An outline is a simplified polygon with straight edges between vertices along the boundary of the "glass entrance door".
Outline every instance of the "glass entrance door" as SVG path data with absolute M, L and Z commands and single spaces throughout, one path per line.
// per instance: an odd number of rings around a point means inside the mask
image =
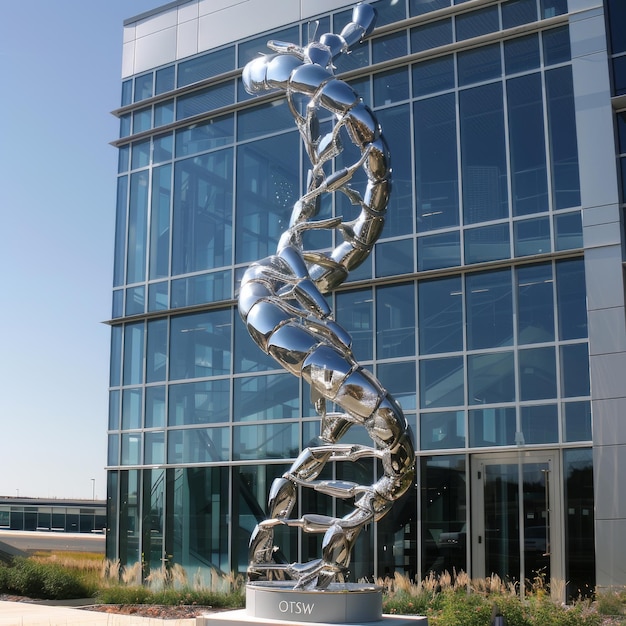
M 514 453 L 476 455 L 472 460 L 472 577 L 481 578 L 495 574 L 507 581 L 523 581 L 541 575 L 548 583 L 552 577 L 562 578 L 560 543 L 563 537 L 558 532 L 560 515 L 559 498 L 556 491 L 560 483 L 555 454 L 546 452 L 512 452 Z

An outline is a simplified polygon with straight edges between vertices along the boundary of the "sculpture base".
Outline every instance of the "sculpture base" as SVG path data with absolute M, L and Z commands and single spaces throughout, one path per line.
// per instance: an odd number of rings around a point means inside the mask
M 206 615 L 196 618 L 196 626 L 256 626 L 279 623 L 283 626 L 287 626 L 305 623 L 315 623 L 321 626 L 340 624 L 366 624 L 370 626 L 427 626 L 427 618 L 416 616 L 388 616 L 382 614 L 382 589 L 372 585 L 348 583 L 335 583 L 323 590 L 294 590 L 291 583 L 274 581 L 250 583 L 246 586 L 246 609 Z

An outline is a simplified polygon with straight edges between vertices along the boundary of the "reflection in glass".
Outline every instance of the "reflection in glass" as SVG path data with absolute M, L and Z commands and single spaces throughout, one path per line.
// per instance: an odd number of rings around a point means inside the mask
M 428 408 L 456 406 L 464 404 L 464 379 L 463 356 L 432 359 L 424 359 L 420 361 L 420 408 Z
M 400 404 L 404 410 L 414 410 L 416 407 L 416 366 L 414 361 L 408 361 L 396 363 L 384 363 L 378 364 L 376 371 L 377 377 L 385 388 L 393 391 L 392 395 Z
M 418 267 L 418 271 L 423 271 L 442 268 L 460 266 L 461 264 L 460 235 L 458 231 L 453 231 L 439 234 L 420 237 L 417 241 Z
M 554 327 L 553 285 L 552 268 L 551 264 L 521 266 L 516 270 L 517 288 L 517 311 L 518 343 L 527 344 L 554 341 L 555 334 Z
M 415 337 L 416 333 L 415 322 L 415 291 L 413 283 L 376 288 L 376 295 L 377 308 L 376 312 L 377 328 L 376 340 L 377 358 L 380 359 L 415 355 Z
M 498 6 L 492 6 L 458 15 L 455 19 L 456 33 L 456 40 L 461 41 L 499 30 Z
M 230 454 L 230 429 L 227 427 L 199 428 L 168 430 L 168 463 L 173 464 L 186 463 L 203 463 L 228 461 Z
M 455 85 L 454 62 L 452 54 L 435 59 L 417 63 L 412 66 L 413 88 L 413 94 L 415 97 L 448 90 L 453 89 Z M 420 143 L 416 142 L 416 149 Z
M 386 242 L 380 242 L 376 245 L 375 252 L 375 265 L 377 277 L 394 276 L 403 274 L 412 273 L 414 269 L 414 240 L 412 239 L 397 240 Z
M 504 42 L 504 49 L 505 71 L 507 75 L 534 69 L 540 66 L 539 40 L 537 34 L 532 34 L 505 41 Z
M 168 324 L 167 319 L 148 320 L 147 333 L 146 375 L 146 382 L 151 382 L 164 381 L 166 378 L 167 352 L 167 336 Z
M 269 375 L 238 378 L 234 379 L 234 406 L 233 411 L 235 421 L 246 421 L 280 419 L 294 419 L 298 417 L 299 403 L 299 380 L 290 374 L 282 373 Z
M 556 266 L 559 339 L 564 340 L 583 338 L 587 337 L 587 320 L 585 276 L 583 259 L 573 259 L 556 262 Z
M 499 352 L 495 353 L 468 355 L 468 392 L 469 404 L 473 405 L 511 402 L 515 401 L 515 380 L 514 357 L 512 352 Z
M 580 402 L 568 402 L 562 404 L 563 418 L 563 439 L 565 442 L 588 441 L 592 441 L 591 403 L 588 401 Z
M 516 257 L 547 253 L 551 251 L 550 226 L 549 216 L 539 218 L 529 219 L 514 222 L 514 249 Z
M 556 404 L 549 404 L 547 405 L 541 405 L 525 406 L 521 408 L 521 427 L 524 443 L 528 445 L 550 443 L 558 443 L 558 409 Z
M 500 45 L 497 43 L 461 52 L 457 54 L 458 80 L 459 86 L 464 86 L 500 77 L 502 73 L 501 64 L 501 60 Z
M 144 281 L 146 272 L 146 247 L 149 185 L 148 187 L 149 170 L 142 170 L 131 175 L 130 184 L 130 200 L 128 224 L 127 251 L 127 266 L 126 279 L 127 283 L 132 283 Z
M 508 202 L 504 118 L 502 92 L 502 84 L 499 82 L 461 91 L 459 95 L 461 139 L 461 151 L 463 194 L 463 215 L 466 224 L 508 217 Z
M 233 460 L 259 460 L 296 458 L 299 452 L 299 427 L 297 423 L 291 422 L 258 424 L 246 426 L 235 426 L 233 437 Z
M 577 211 L 572 213 L 558 214 L 554 216 L 555 232 L 555 244 L 556 250 L 565 250 L 583 248 L 582 221 L 580 212 Z
M 170 385 L 169 392 L 168 426 L 173 426 L 227 422 L 230 420 L 230 381 L 226 379 L 213 380 Z
M 123 384 L 128 385 L 141 384 L 143 381 L 143 363 L 144 341 L 144 322 L 136 322 L 125 325 L 124 330 Z
M 373 358 L 373 299 L 372 288 L 367 289 L 337 293 L 335 297 L 336 304 L 334 308 L 336 321 L 349 332 L 352 338 L 352 350 L 359 362 L 368 361 Z
M 509 236 L 509 225 L 507 223 L 468 229 L 464 230 L 465 260 L 466 264 L 479 263 L 509 258 L 511 256 Z
M 513 308 L 510 270 L 506 269 L 467 275 L 466 283 L 467 346 L 470 350 L 500 346 L 511 345 L 513 337 Z
M 587 343 L 562 345 L 560 348 L 561 362 L 561 393 L 562 397 L 590 396 L 590 388 L 589 355 Z
M 514 407 L 507 407 L 505 408 L 495 408 L 475 409 L 469 410 L 469 443 L 470 447 L 483 447 L 515 445 L 516 423 L 516 412 Z
M 453 277 L 422 281 L 418 285 L 418 304 L 419 318 L 418 325 L 420 354 L 433 354 L 463 350 L 463 331 L 462 286 L 460 276 Z
M 466 551 L 467 537 L 466 474 L 464 455 L 445 455 L 420 458 L 421 467 L 422 557 L 422 575 L 426 576 L 431 572 L 437 574 L 455 571 L 467 571 Z
M 166 409 L 165 400 L 165 386 L 151 386 L 146 388 L 145 409 L 145 428 L 165 427 L 165 422 Z
M 420 413 L 420 446 L 422 450 L 429 450 L 455 448 L 461 448 L 465 447 L 465 415 L 464 411 L 444 411 L 446 412 L 428 413 Z
M 411 52 L 414 53 L 420 52 L 452 43 L 452 22 L 451 18 L 445 19 L 417 26 L 410 30 Z

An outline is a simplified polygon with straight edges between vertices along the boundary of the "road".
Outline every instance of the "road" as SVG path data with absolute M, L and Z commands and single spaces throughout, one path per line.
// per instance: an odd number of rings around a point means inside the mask
M 0 550 L 3 543 L 25 552 L 32 552 L 37 550 L 54 551 L 86 552 L 105 553 L 105 534 L 70 533 L 58 532 L 40 532 L 0 530 Z

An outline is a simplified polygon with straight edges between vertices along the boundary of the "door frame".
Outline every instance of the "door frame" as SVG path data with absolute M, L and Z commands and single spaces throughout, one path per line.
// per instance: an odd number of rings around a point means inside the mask
M 550 578 L 559 581 L 565 581 L 564 547 L 563 490 L 563 481 L 561 475 L 561 457 L 558 449 L 520 450 L 478 453 L 470 455 L 471 523 L 471 578 L 484 578 L 492 574 L 485 571 L 485 520 L 484 483 L 481 478 L 484 474 L 484 466 L 494 464 L 518 465 L 518 478 L 521 478 L 522 466 L 527 463 L 547 463 L 549 468 L 548 491 L 548 519 L 550 550 Z M 530 573 L 525 571 L 524 556 L 524 528 L 523 493 L 518 488 L 520 547 L 520 574 L 523 579 L 527 579 Z M 565 585 L 551 584 L 552 595 L 557 599 L 564 598 Z M 520 583 L 520 594 L 524 594 L 524 585 Z

